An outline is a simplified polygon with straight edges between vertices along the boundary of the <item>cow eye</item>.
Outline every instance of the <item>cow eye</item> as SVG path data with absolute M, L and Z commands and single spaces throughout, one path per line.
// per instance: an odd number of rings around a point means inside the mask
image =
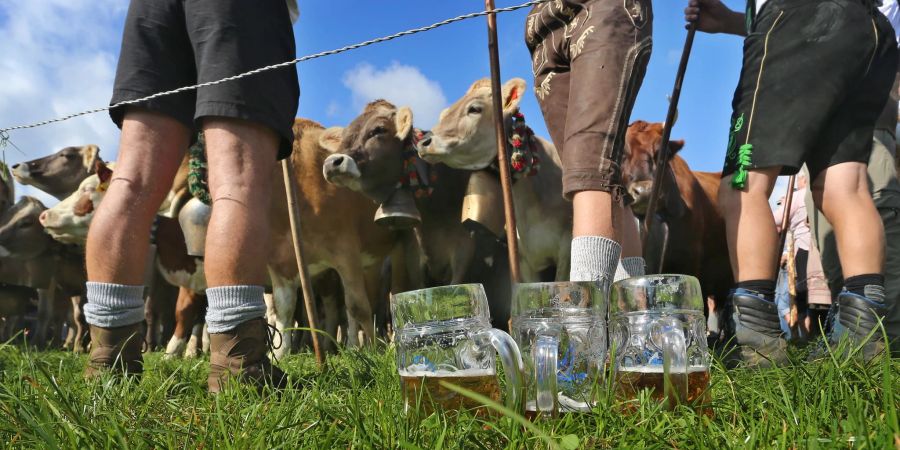
M 466 113 L 470 115 L 481 114 L 483 110 L 481 106 L 477 105 L 470 105 Z
M 19 222 L 19 227 L 22 228 L 26 228 L 30 227 L 34 225 L 34 223 L 32 219 L 26 219 Z
M 61 156 L 67 159 L 72 159 L 76 157 L 77 156 L 75 153 L 69 152 L 65 152 L 67 153 L 63 153 Z
M 369 136 L 370 138 L 373 137 L 383 134 L 386 132 L 386 128 L 382 126 L 377 126 L 370 131 Z

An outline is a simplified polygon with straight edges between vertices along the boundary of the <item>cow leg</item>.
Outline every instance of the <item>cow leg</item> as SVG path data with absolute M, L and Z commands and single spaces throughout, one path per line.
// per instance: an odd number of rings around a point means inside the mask
M 202 349 L 201 349 L 203 337 L 204 327 L 205 324 L 201 323 L 197 323 L 192 327 L 191 334 L 186 345 L 184 353 L 184 358 L 191 359 L 199 357 L 201 353 Z
M 53 297 L 55 293 L 54 282 L 49 289 L 38 289 L 38 297 L 37 320 L 35 331 L 33 339 L 33 344 L 39 349 L 45 349 L 47 345 L 47 336 L 52 313 L 53 301 Z
M 465 282 L 468 270 L 472 264 L 474 257 L 474 247 L 472 238 L 465 237 L 456 242 L 456 249 L 452 255 L 451 264 L 452 275 L 451 278 L 451 284 L 457 285 Z
M 75 296 L 71 297 L 73 318 L 72 322 L 75 330 L 74 343 L 72 349 L 75 354 L 80 354 L 85 352 L 85 338 L 87 326 L 83 311 L 83 307 L 86 302 L 86 297 L 82 295 L 83 296 Z
M 358 346 L 369 341 L 374 338 L 373 314 L 370 300 L 366 291 L 365 273 L 359 259 L 353 258 L 344 261 L 343 268 L 338 270 L 344 288 L 345 302 L 348 318 L 348 344 L 352 346 Z M 343 252 L 343 255 L 359 255 L 359 250 L 355 252 Z M 361 340 L 360 333 L 364 334 Z
M 295 327 L 295 316 L 298 297 L 297 293 L 299 286 L 299 276 L 292 280 L 284 277 L 270 270 L 269 274 L 272 282 L 273 297 L 273 301 L 275 312 L 275 327 L 281 335 L 280 341 L 276 338 L 274 345 L 273 353 L 276 358 L 280 358 L 289 353 L 292 340 L 293 330 L 288 330 Z
M 171 358 L 180 357 L 184 354 L 187 343 L 201 306 L 198 300 L 198 295 L 192 291 L 182 287 L 179 290 L 178 298 L 176 303 L 175 314 L 176 323 L 172 338 L 170 339 L 166 348 L 165 358 Z
M 204 354 L 209 354 L 210 350 L 210 338 L 207 325 L 205 322 L 203 323 L 202 332 L 201 349 Z

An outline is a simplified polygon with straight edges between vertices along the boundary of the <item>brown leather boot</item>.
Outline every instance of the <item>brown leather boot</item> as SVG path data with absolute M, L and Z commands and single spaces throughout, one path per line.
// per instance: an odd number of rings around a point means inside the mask
M 143 332 L 141 323 L 113 328 L 105 328 L 90 325 L 91 349 L 89 361 L 84 373 L 85 378 L 90 379 L 98 377 L 104 371 L 110 371 L 114 374 L 140 376 L 143 370 L 142 350 L 143 342 Z
M 232 376 L 236 376 L 239 381 L 255 386 L 260 390 L 267 386 L 277 389 L 283 389 L 287 387 L 287 375 L 277 367 L 271 364 L 266 354 L 270 346 L 270 339 L 267 323 L 260 318 L 247 321 L 225 333 L 210 333 L 210 372 L 208 378 L 208 386 L 209 392 L 215 394 L 223 390 L 227 379 Z

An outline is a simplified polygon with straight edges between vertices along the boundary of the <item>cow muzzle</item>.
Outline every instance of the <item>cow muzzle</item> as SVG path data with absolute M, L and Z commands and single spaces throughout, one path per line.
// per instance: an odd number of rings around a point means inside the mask
M 327 182 L 338 186 L 349 187 L 353 184 L 354 180 L 358 180 L 361 176 L 357 163 L 350 156 L 343 154 L 333 154 L 326 158 L 323 164 L 323 174 Z
M 628 194 L 634 199 L 634 203 L 632 205 L 632 209 L 637 213 L 642 214 L 646 211 L 647 203 L 648 203 L 652 188 L 652 181 L 641 181 L 628 184 Z
M 11 167 L 13 177 L 21 184 L 26 184 L 24 183 L 32 177 L 28 164 L 22 163 L 20 164 L 16 164 Z

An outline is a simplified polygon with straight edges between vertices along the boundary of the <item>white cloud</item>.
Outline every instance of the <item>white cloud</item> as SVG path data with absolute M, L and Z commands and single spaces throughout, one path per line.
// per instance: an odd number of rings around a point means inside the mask
M 379 69 L 365 62 L 344 74 L 343 83 L 352 93 L 354 111 L 361 112 L 365 104 L 377 99 L 385 99 L 399 106 L 407 106 L 411 108 L 414 114 L 414 122 L 417 127 L 427 129 L 436 124 L 440 113 L 447 105 L 447 100 L 438 82 L 428 79 L 417 67 L 404 65 L 394 61 L 390 66 L 383 69 Z
M 116 63 L 116 53 L 121 41 L 121 25 L 128 3 L 120 0 L 56 0 L 20 1 L 0 0 L 0 69 L 3 81 L 0 85 L 0 128 L 43 120 L 107 104 L 111 95 Z M 7 146 L 5 159 L 11 164 L 50 154 L 63 147 L 92 143 L 100 146 L 102 156 L 108 160 L 115 159 L 119 133 L 105 112 L 35 129 L 10 132 L 10 138 L 24 153 Z M 51 204 L 56 203 L 52 198 L 27 187 L 17 186 L 17 195 L 34 195 Z
M 336 101 L 331 101 L 328 105 L 326 110 L 326 114 L 329 118 L 333 118 L 339 115 L 341 111 L 341 105 Z

